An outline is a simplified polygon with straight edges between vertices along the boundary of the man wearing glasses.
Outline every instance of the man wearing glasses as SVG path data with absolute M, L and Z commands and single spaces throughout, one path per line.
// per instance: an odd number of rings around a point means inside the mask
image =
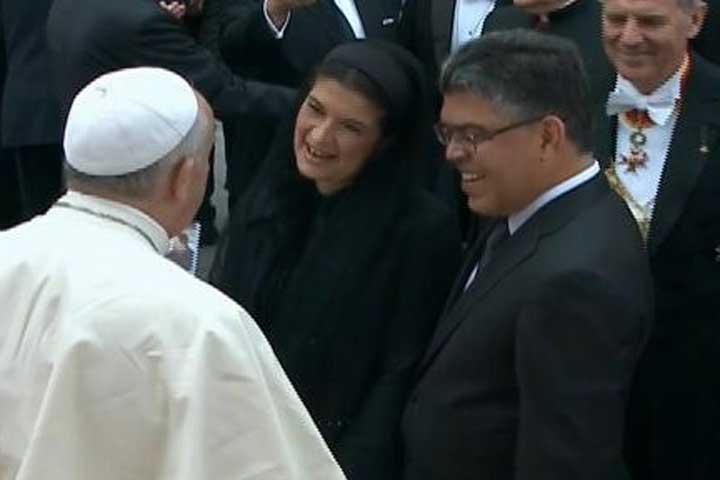
M 423 361 L 403 418 L 405 480 L 511 479 L 515 480 L 620 479 L 626 474 L 621 455 L 626 394 L 636 362 L 650 331 L 652 298 L 649 269 L 638 230 L 623 202 L 611 190 L 590 153 L 591 130 L 587 83 L 576 48 L 566 40 L 530 31 L 518 30 L 489 34 L 462 47 L 445 64 L 440 82 L 444 100 L 437 132 L 449 162 L 461 172 L 461 186 L 472 212 L 490 220 L 469 253 Z

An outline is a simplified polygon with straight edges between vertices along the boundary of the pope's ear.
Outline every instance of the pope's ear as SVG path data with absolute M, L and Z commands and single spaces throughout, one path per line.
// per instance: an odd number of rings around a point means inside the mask
M 192 190 L 193 181 L 198 181 L 194 178 L 195 174 L 195 163 L 197 160 L 187 155 L 178 161 L 173 168 L 171 175 L 172 194 L 174 199 L 185 202 L 191 194 Z

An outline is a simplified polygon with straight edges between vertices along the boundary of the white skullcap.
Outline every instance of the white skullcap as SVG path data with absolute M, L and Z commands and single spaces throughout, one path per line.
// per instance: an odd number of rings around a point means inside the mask
M 93 176 L 113 176 L 131 173 L 152 165 L 174 149 L 190 131 L 199 113 L 198 101 L 191 86 L 179 75 L 161 68 L 142 67 L 121 70 L 101 76 L 88 85 L 75 97 L 67 120 L 64 139 L 64 147 L 67 163 L 77 171 Z

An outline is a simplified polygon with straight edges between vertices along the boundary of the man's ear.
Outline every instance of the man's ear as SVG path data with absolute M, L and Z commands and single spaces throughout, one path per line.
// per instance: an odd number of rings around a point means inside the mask
M 554 157 L 554 153 L 559 150 L 563 141 L 566 136 L 566 129 L 564 121 L 555 115 L 549 115 L 542 119 L 540 123 L 541 133 L 541 150 L 543 158 Z
M 184 157 L 175 164 L 171 177 L 172 181 L 171 186 L 172 195 L 174 200 L 184 203 L 191 196 L 193 181 L 197 181 L 195 178 L 195 164 L 196 160 L 192 157 Z

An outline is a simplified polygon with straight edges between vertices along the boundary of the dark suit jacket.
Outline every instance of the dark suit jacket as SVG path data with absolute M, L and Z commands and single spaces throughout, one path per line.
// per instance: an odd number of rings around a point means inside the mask
M 7 54 L 7 74 L 2 106 L 2 142 L 5 147 L 56 144 L 61 142 L 61 124 L 58 104 L 52 92 L 49 77 L 50 70 L 45 31 L 45 23 L 52 0 L 17 1 L 2 0 L 2 26 Z
M 695 54 L 689 81 L 662 176 L 650 229 L 648 246 L 656 295 L 656 329 L 639 369 L 632 402 L 629 458 L 635 467 L 635 479 L 703 479 L 720 478 L 720 382 L 717 370 L 720 359 L 720 70 Z M 597 157 L 606 164 L 615 154 L 616 117 L 609 119 L 600 113 L 598 120 Z
M 614 84 L 615 75 L 604 51 L 602 42 L 601 23 L 601 14 L 602 4 L 596 0 L 577 0 L 574 4 L 555 12 L 549 13 L 549 25 L 543 32 L 557 35 L 574 41 L 579 50 L 589 78 L 594 103 L 599 104 L 605 101 L 608 92 Z M 515 28 L 524 28 L 531 29 L 535 28 L 537 21 L 537 16 L 528 14 L 514 6 L 507 6 L 496 9 L 486 20 L 484 33 Z
M 54 78 L 65 114 L 76 93 L 97 76 L 117 69 L 139 66 L 157 66 L 172 70 L 184 77 L 205 96 L 215 111 L 215 115 L 222 119 L 250 114 L 279 117 L 287 114 L 292 101 L 291 93 L 282 88 L 246 81 L 233 76 L 220 67 L 210 51 L 200 46 L 185 27 L 161 8 L 156 0 L 132 0 L 128 2 L 109 2 L 102 0 L 54 0 L 48 20 L 48 34 Z
M 623 478 L 622 447 L 623 417 L 627 390 L 636 361 L 649 333 L 652 297 L 648 266 L 637 228 L 624 204 L 610 190 L 602 174 L 544 206 L 494 253 L 494 258 L 464 294 L 462 290 L 477 258 L 471 256 L 457 281 L 419 371 L 419 379 L 404 413 L 405 480 L 468 480 L 485 479 L 520 480 L 603 480 Z
M 250 0 L 235 7 L 232 17 L 223 27 L 221 37 L 221 51 L 228 64 L 260 79 L 297 87 L 328 52 L 341 43 L 354 39 L 353 35 L 338 17 L 338 12 L 330 6 L 334 0 L 318 0 L 316 4 L 293 11 L 288 25 L 282 39 L 278 40 L 267 23 L 260 0 Z M 356 4 L 367 38 L 396 41 L 396 28 L 401 5 L 400 0 L 355 0 Z

